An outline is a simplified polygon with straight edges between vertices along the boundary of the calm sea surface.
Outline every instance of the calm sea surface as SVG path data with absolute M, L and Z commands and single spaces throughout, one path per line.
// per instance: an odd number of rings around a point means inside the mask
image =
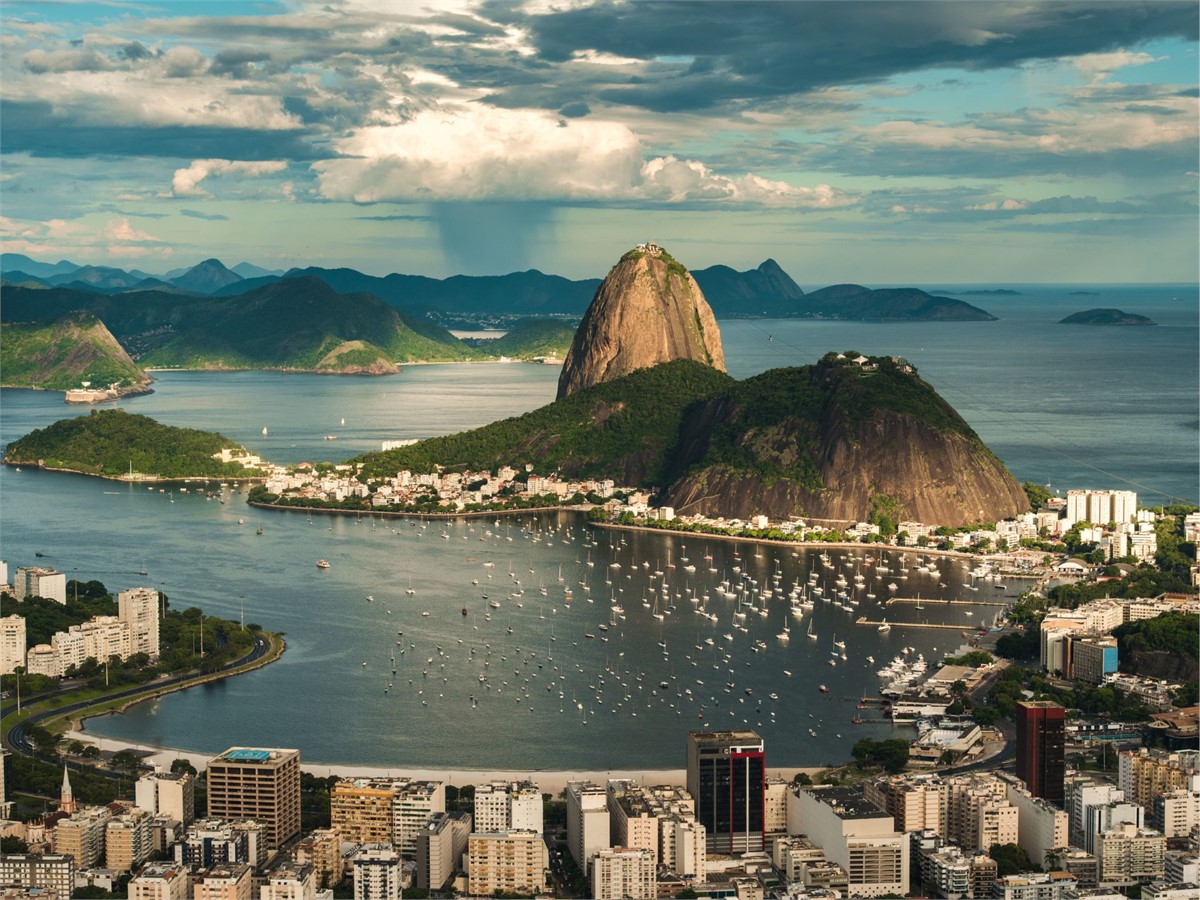
M 763 733 L 773 765 L 818 764 L 844 758 L 855 739 L 892 733 L 889 725 L 850 722 L 862 714 L 848 698 L 876 693 L 876 670 L 907 647 L 930 658 L 961 643 L 960 631 L 854 626 L 856 617 L 976 626 L 1021 589 L 1019 584 L 972 586 L 960 563 L 943 560 L 937 573 L 916 572 L 913 556 L 874 562 L 833 551 L 827 566 L 810 552 L 627 532 L 591 532 L 575 515 L 428 524 L 257 511 L 226 490 L 225 502 L 62 474 L 0 468 L 0 539 L 9 567 L 33 563 L 35 550 L 73 577 L 102 579 L 113 591 L 148 582 L 166 591 L 173 602 L 287 631 L 289 648 L 282 661 L 255 673 L 137 706 L 124 715 L 91 720 L 88 729 L 107 736 L 213 752 L 234 744 L 298 746 L 308 761 L 403 766 L 603 769 L 682 765 L 684 732 L 697 727 L 751 726 Z M 1021 288 L 1021 296 L 962 296 L 1001 317 L 994 323 L 891 324 L 791 321 L 729 321 L 721 326 L 730 373 L 742 378 L 772 367 L 809 363 L 830 349 L 904 355 L 957 408 L 1018 478 L 1067 487 L 1133 488 L 1145 502 L 1198 498 L 1197 307 L 1196 288 Z M 261 373 L 158 373 L 155 393 L 120 405 L 171 424 L 221 431 L 273 460 L 338 459 L 378 447 L 381 440 L 445 434 L 532 409 L 554 398 L 558 370 L 528 364 L 413 366 L 394 378 L 367 379 Z M 0 441 L 86 410 L 63 405 L 60 394 L 5 389 L 0 397 Z M 1092 328 L 1055 325 L 1064 314 L 1095 306 L 1113 306 L 1155 318 L 1154 328 Z M 789 614 L 785 593 L 813 571 L 827 598 L 844 575 L 852 613 L 821 599 L 802 619 Z M 753 610 L 717 592 L 726 580 L 775 592 Z M 890 596 L 972 600 L 971 605 L 881 605 Z

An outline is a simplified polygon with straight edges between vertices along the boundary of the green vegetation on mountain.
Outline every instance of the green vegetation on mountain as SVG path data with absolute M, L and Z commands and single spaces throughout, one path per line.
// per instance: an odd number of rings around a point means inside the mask
M 225 448 L 241 450 L 237 443 L 220 434 L 164 425 L 148 417 L 129 413 L 119 408 L 61 420 L 43 429 L 38 429 L 7 446 L 5 461 L 11 464 L 31 465 L 115 477 L 126 476 L 131 468 L 137 474 L 161 478 L 226 477 L 244 477 L 257 474 L 235 463 L 223 463 L 212 457 Z
M 1114 629 L 1112 633 L 1117 639 L 1120 664 L 1123 670 L 1178 680 L 1196 681 L 1198 674 L 1198 648 L 1200 644 L 1200 615 L 1171 612 L 1149 619 L 1126 623 Z M 1174 671 L 1161 671 L 1165 667 Z
M 559 319 L 527 319 L 519 322 L 502 337 L 494 339 L 470 339 L 467 343 L 484 353 L 516 359 L 530 359 L 541 357 L 563 358 L 569 349 L 577 329 L 574 323 Z
M 503 420 L 472 431 L 422 441 L 415 445 L 363 457 L 365 478 L 390 476 L 403 469 L 422 472 L 432 471 L 437 467 L 489 469 L 504 465 L 522 466 L 530 462 L 541 472 L 559 470 L 568 475 L 613 479 L 628 485 L 662 483 L 685 407 L 724 388 L 733 380 L 708 366 L 687 360 L 677 360 L 590 387 L 522 416 Z
M 1071 314 L 1060 320 L 1059 324 L 1075 324 L 1105 326 L 1144 326 L 1157 324 L 1148 317 L 1136 314 L 1129 313 L 1113 308 L 1095 308 Z
M 99 319 L 89 312 L 71 312 L 52 322 L 0 322 L 0 342 L 3 346 L 3 370 L 0 378 L 5 386 L 35 387 L 50 390 L 65 390 L 79 387 L 82 381 L 90 381 L 93 387 L 102 388 L 114 383 L 129 386 L 146 384 L 149 380 Z
M 32 290 L 10 287 L 3 288 L 1 314 L 6 322 L 49 318 L 71 309 L 87 309 L 103 321 L 115 337 L 145 366 L 199 368 L 259 368 L 348 373 L 394 373 L 396 363 L 474 359 L 482 356 L 435 324 L 400 313 L 368 294 L 339 294 L 318 278 L 295 278 L 275 282 L 234 297 L 193 297 L 159 291 L 140 291 L 114 296 L 64 289 Z

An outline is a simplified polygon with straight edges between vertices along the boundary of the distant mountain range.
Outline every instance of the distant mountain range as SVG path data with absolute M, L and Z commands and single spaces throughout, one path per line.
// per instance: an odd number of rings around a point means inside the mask
M 533 269 L 499 276 L 454 276 L 444 279 L 395 273 L 379 278 L 348 268 L 306 267 L 274 272 L 243 262 L 230 269 L 214 258 L 158 277 L 141 271 L 99 266 L 78 266 L 65 260 L 52 264 L 36 261 L 22 254 L 0 254 L 3 283 L 33 288 L 66 287 L 111 294 L 150 290 L 224 297 L 237 296 L 280 281 L 315 276 L 340 294 L 371 293 L 393 308 L 415 313 L 439 312 L 465 315 L 582 316 L 602 279 L 572 280 Z M 806 294 L 774 260 L 767 259 L 756 268 L 741 273 L 722 265 L 691 271 L 717 318 L 776 317 L 827 318 L 864 320 L 987 321 L 995 317 L 961 300 L 933 295 L 915 288 L 873 290 L 857 285 L 837 285 Z
M 178 367 L 207 369 L 254 368 L 296 370 L 348 374 L 385 374 L 397 371 L 397 363 L 477 359 L 486 357 L 423 317 L 392 309 L 370 294 L 339 294 L 318 278 L 304 277 L 271 283 L 232 298 L 204 297 L 158 290 L 134 291 L 113 295 L 64 287 L 32 288 L 7 285 L 0 290 L 0 318 L 7 323 L 53 320 L 82 310 L 102 321 L 120 344 L 145 367 Z M 11 363 L 7 346 L 4 363 Z

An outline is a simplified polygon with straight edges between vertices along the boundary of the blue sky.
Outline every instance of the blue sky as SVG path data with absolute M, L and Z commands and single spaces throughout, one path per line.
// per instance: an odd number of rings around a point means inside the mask
M 582 2 L 578 0 L 331 2 L 3 2 L 0 19 L 0 236 L 7 251 L 163 272 L 213 256 L 278 268 L 311 264 L 434 275 L 499 273 L 533 267 L 574 277 L 602 275 L 623 250 L 640 240 L 656 239 L 692 268 L 720 263 L 747 269 L 772 256 L 802 284 L 1194 281 L 1197 276 L 1198 60 L 1196 3 L 1050 2 Z

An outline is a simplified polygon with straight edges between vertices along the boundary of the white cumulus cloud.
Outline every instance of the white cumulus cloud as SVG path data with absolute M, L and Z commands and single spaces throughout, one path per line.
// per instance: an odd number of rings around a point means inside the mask
M 361 128 L 335 144 L 342 158 L 313 163 L 320 196 L 363 203 L 387 201 L 550 200 L 598 202 L 660 202 L 719 201 L 751 205 L 830 208 L 855 203 L 857 199 L 827 185 L 797 187 L 748 173 L 735 176 L 718 174 L 702 162 L 668 156 L 647 159 L 638 136 L 625 124 L 589 118 L 564 120 L 543 111 L 506 109 L 477 105 L 464 108 L 425 110 L 403 124 Z
M 176 197 L 207 197 L 212 196 L 198 185 L 207 178 L 238 174 L 250 177 L 279 173 L 287 168 L 284 161 L 242 161 L 219 159 L 201 159 L 193 161 L 187 168 L 176 169 L 173 176 L 171 194 Z

